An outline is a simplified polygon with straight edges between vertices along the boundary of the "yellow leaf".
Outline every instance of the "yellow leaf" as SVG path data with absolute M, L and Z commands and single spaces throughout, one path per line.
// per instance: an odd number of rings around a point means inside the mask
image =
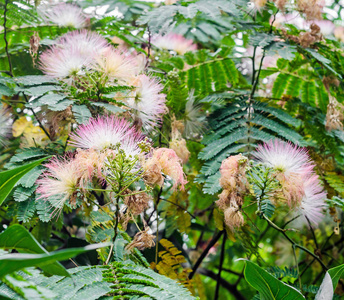
M 23 117 L 21 117 L 14 122 L 12 126 L 12 133 L 14 137 L 17 137 L 23 134 L 26 129 L 34 127 L 32 121 L 28 121 L 24 115 Z
M 219 211 L 220 210 L 216 208 L 216 210 L 215 208 L 213 213 L 214 217 L 214 220 L 216 228 L 221 231 L 224 229 L 224 217 L 223 213 Z

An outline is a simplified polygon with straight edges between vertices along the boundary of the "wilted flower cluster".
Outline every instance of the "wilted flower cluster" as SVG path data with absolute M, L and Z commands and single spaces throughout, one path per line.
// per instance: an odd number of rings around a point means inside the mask
M 182 121 L 178 120 L 177 121 L 173 115 L 171 126 L 171 135 L 170 148 L 174 150 L 183 163 L 185 163 L 189 160 L 190 153 L 186 145 L 186 141 L 182 136 L 183 131 L 184 133 L 184 125 Z
M 286 143 L 277 139 L 258 146 L 257 150 L 254 154 L 255 158 L 269 167 L 273 169 L 273 175 L 279 182 L 282 188 L 282 193 L 289 207 L 300 209 L 303 215 L 307 217 L 312 223 L 317 223 L 322 210 L 325 204 L 326 194 L 320 184 L 318 177 L 314 171 L 314 166 L 311 161 L 306 149 L 295 146 L 290 143 Z
M 244 220 L 243 216 L 241 212 L 241 208 L 243 204 L 243 198 L 244 194 L 248 191 L 248 184 L 246 176 L 246 169 L 248 161 L 246 157 L 240 154 L 235 156 L 231 156 L 222 162 L 220 170 L 221 176 L 220 180 L 220 184 L 223 189 L 222 193 L 219 195 L 219 199 L 216 203 L 219 208 L 224 212 L 225 223 L 232 231 L 236 228 L 240 227 L 244 224 Z
M 142 55 L 132 55 L 123 48 L 117 49 L 112 46 L 100 35 L 94 32 L 82 30 L 67 33 L 57 40 L 54 46 L 42 53 L 40 57 L 40 69 L 47 75 L 62 81 L 82 92 L 86 90 L 93 89 L 106 88 L 114 86 L 125 86 L 133 88 L 124 93 L 117 93 L 117 97 L 129 107 L 132 113 L 134 120 L 139 122 L 145 130 L 149 130 L 155 127 L 159 122 L 167 110 L 165 105 L 166 97 L 162 92 L 163 86 L 155 79 L 143 74 L 144 66 L 142 62 Z
M 180 189 L 184 189 L 184 186 L 187 182 L 181 164 L 181 159 L 179 158 L 174 150 L 166 148 L 160 148 L 154 150 L 150 158 L 147 159 L 143 162 L 144 176 L 145 183 L 151 186 L 157 185 L 162 186 L 164 182 L 164 177 L 162 173 L 172 178 L 173 182 L 173 189 L 176 189 L 179 184 Z
M 327 107 L 326 122 L 326 126 L 325 124 L 326 129 L 330 131 L 333 130 L 343 129 L 343 122 L 342 124 L 344 117 L 342 112 L 343 110 L 343 105 L 338 102 L 334 96 L 329 95 L 329 102 Z
M 166 50 L 171 50 L 181 55 L 185 54 L 186 52 L 193 51 L 197 49 L 197 45 L 192 43 L 194 42 L 193 41 L 185 38 L 184 36 L 178 34 L 172 33 L 170 33 L 163 36 L 160 35 L 153 38 L 152 43 L 152 44 L 158 48 Z
M 307 20 L 318 20 L 322 19 L 322 12 L 325 2 L 326 1 L 320 0 L 298 0 L 294 1 L 286 0 L 273 0 L 278 8 L 282 11 L 284 12 L 286 9 L 287 5 L 295 5 L 296 8 L 299 12 L 304 14 Z

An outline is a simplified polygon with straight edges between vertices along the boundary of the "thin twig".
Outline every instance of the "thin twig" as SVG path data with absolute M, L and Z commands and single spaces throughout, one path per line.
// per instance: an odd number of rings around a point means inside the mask
M 4 21 L 3 25 L 4 29 L 4 36 L 5 46 L 5 50 L 7 57 L 9 65 L 9 72 L 11 77 L 13 77 L 13 72 L 11 60 L 9 52 L 9 47 L 7 39 L 7 29 L 6 25 L 7 21 L 7 13 L 8 9 L 7 4 L 8 6 L 8 0 L 5 0 L 4 15 Z
M 204 259 L 207 255 L 209 251 L 216 243 L 220 238 L 224 231 L 219 231 L 213 238 L 209 243 L 206 248 L 202 253 L 196 262 L 193 268 L 192 267 L 192 272 L 189 273 L 189 279 L 191 280 Z
M 219 297 L 219 291 L 220 285 L 221 275 L 224 259 L 225 250 L 226 238 L 226 232 L 224 232 L 223 236 L 223 240 L 221 249 L 220 260 L 220 264 L 218 273 L 217 278 L 217 282 L 215 291 L 214 300 L 217 300 Z

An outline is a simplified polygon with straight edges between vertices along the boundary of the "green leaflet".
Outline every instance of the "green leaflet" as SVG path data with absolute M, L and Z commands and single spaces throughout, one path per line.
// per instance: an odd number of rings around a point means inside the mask
M 25 268 L 34 266 L 38 267 L 43 268 L 57 261 L 63 261 L 82 253 L 88 251 L 108 246 L 108 243 L 103 243 L 101 244 L 96 244 L 80 248 L 71 248 L 64 250 L 56 251 L 48 253 L 40 254 L 17 254 L 19 253 L 11 254 L 7 254 L 0 256 L 0 262 L 1 266 L 0 273 L 0 278 L 6 275 L 11 273 Z M 68 272 L 66 271 L 64 276 L 69 276 Z
M 30 163 L 10 170 L 4 171 L 0 173 L 0 206 L 12 190 L 15 185 L 24 175 L 47 159 L 49 157 L 44 158 Z
M 271 275 L 266 271 L 250 261 L 246 261 L 246 267 L 245 265 L 244 275 L 247 282 L 260 293 L 261 299 L 268 300 L 276 300 L 289 299 L 298 300 L 305 299 L 301 293 L 294 288 L 280 281 Z
M 5 231 L 0 234 L 0 248 L 10 249 L 14 249 L 20 253 L 48 254 L 50 253 L 47 250 L 43 248 L 30 232 L 24 227 L 18 224 L 15 224 L 6 229 Z M 52 264 L 40 267 L 48 274 L 55 275 L 68 276 L 68 273 L 64 267 L 58 262 L 51 263 Z

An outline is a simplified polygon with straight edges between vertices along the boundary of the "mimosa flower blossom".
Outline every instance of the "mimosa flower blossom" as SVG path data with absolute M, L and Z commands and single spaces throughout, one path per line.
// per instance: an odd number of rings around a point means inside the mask
M 103 37 L 96 33 L 85 30 L 77 31 L 70 32 L 61 37 L 57 42 L 58 43 L 42 53 L 40 57 L 40 69 L 47 75 L 59 79 L 64 79 L 68 77 L 74 77 L 78 75 L 82 75 L 84 71 L 90 68 L 91 64 L 94 60 L 94 57 L 98 54 L 105 51 L 109 46 L 107 42 Z
M 67 27 L 82 28 L 86 26 L 88 20 L 84 14 L 82 9 L 78 6 L 71 4 L 65 3 L 61 3 L 53 6 L 49 5 L 45 5 L 44 8 L 40 11 L 43 16 L 47 21 L 58 25 L 61 27 Z
M 106 39 L 98 33 L 83 29 L 85 30 L 77 30 L 67 33 L 58 39 L 57 43 L 58 47 L 66 49 L 70 48 L 78 50 L 81 56 L 94 56 L 104 52 L 111 47 L 110 46 Z
M 104 117 L 99 117 L 96 119 L 90 119 L 88 124 L 80 125 L 75 132 L 70 135 L 71 139 L 70 144 L 78 148 L 88 149 L 92 149 L 100 151 L 111 148 L 113 148 L 118 144 L 120 144 L 120 148 L 128 155 L 134 156 L 139 154 L 141 151 L 137 143 L 143 139 L 142 135 L 135 131 L 131 124 L 124 119 L 117 118 L 113 116 L 106 116 Z
M 299 210 L 303 215 L 303 216 L 307 217 L 310 222 L 317 225 L 321 220 L 323 216 L 322 210 L 326 207 L 325 201 L 327 197 L 326 191 L 325 193 L 322 187 L 319 182 L 319 178 L 316 174 L 307 179 L 304 183 L 304 193 Z
M 290 207 L 299 206 L 304 195 L 304 180 L 312 175 L 314 166 L 311 161 L 306 149 L 295 146 L 290 143 L 286 143 L 277 139 L 258 146 L 257 151 L 253 153 L 253 156 L 257 158 L 261 162 L 275 170 L 277 179 L 280 183 L 282 187 L 282 191 L 288 204 Z
M 73 48 L 65 49 L 55 46 L 50 49 L 43 52 L 40 58 L 40 68 L 45 74 L 54 78 L 60 79 L 64 79 L 68 77 L 74 77 L 82 74 L 84 69 L 88 67 L 91 61 L 91 57 L 81 56 L 78 49 Z
M 47 169 L 37 181 L 38 189 L 37 187 L 37 192 L 40 196 L 39 195 L 38 199 L 43 199 L 48 201 L 57 209 L 61 209 L 67 200 L 69 199 L 72 204 L 75 202 L 77 189 L 79 188 L 80 170 L 79 164 L 73 160 L 68 155 L 62 159 L 59 159 L 55 157 L 51 159 L 48 163 L 44 165 Z
M 145 172 L 144 177 L 145 182 L 150 185 L 163 185 L 164 179 L 161 173 L 167 175 L 172 178 L 173 182 L 173 189 L 177 189 L 176 188 L 179 184 L 182 191 L 184 186 L 187 182 L 181 163 L 181 159 L 177 156 L 174 150 L 165 148 L 154 149 L 152 157 L 143 162 L 143 168 Z
M 95 57 L 95 62 L 93 68 L 98 71 L 103 73 L 113 80 L 117 80 L 121 83 L 125 84 L 129 81 L 131 77 L 135 76 L 138 69 L 135 58 L 131 56 L 127 55 L 119 50 L 115 50 L 117 49 L 110 47 Z
M 134 110 L 134 114 L 141 122 L 143 127 L 147 130 L 151 129 L 157 125 L 160 121 L 163 115 L 167 110 L 165 103 L 166 99 L 166 95 L 161 93 L 163 87 L 156 79 L 150 78 L 145 75 L 138 75 L 130 84 L 136 87 L 135 91 L 131 95 L 126 101 L 129 107 Z
M 185 38 L 185 37 L 179 34 L 170 33 L 163 36 L 158 36 L 153 39 L 152 44 L 161 49 L 170 50 L 174 51 L 178 54 L 182 55 L 186 53 L 187 52 L 197 50 L 197 45 L 192 43 L 194 42 L 193 41 Z
M 277 171 L 281 172 L 287 176 L 293 173 L 301 175 L 305 175 L 310 174 L 313 170 L 313 165 L 308 154 L 306 149 L 297 146 L 290 143 L 286 143 L 280 140 L 276 139 L 265 144 L 257 146 L 257 151 L 253 153 L 254 157 L 255 157 L 261 162 L 272 168 Z

